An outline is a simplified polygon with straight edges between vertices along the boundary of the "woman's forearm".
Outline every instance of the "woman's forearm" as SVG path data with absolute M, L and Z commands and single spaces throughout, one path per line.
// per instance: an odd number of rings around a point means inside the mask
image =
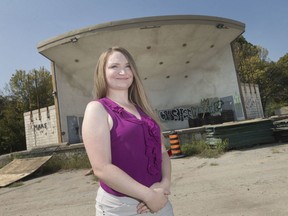
M 141 184 L 132 178 L 126 173 L 116 166 L 112 164 L 108 164 L 95 171 L 94 169 L 94 174 L 106 184 L 111 188 L 115 190 L 128 196 L 133 197 L 139 200 L 145 200 L 150 196 L 153 191 L 149 188 L 144 185 Z
M 169 157 L 166 151 L 163 151 L 162 154 L 162 180 L 161 182 L 167 186 L 170 191 L 171 179 L 171 162 Z

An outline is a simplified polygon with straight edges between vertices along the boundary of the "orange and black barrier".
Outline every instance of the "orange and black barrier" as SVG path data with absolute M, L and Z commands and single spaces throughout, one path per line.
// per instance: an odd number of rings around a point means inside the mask
M 185 156 L 184 154 L 183 156 L 181 149 L 179 136 L 178 136 L 177 132 L 173 131 L 169 134 L 170 145 L 171 155 L 170 157 L 173 158 L 180 158 Z

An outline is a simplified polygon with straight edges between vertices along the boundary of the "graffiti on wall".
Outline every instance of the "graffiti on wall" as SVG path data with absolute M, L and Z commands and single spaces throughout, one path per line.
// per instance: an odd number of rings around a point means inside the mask
M 264 117 L 263 109 L 261 101 L 261 99 L 259 91 L 259 86 L 256 84 L 245 83 L 241 83 L 241 89 L 243 97 L 244 107 L 246 113 L 246 117 L 247 119 L 262 118 Z M 243 111 L 243 115 L 244 117 L 244 113 Z
M 161 121 L 182 121 L 187 120 L 192 117 L 192 112 L 191 108 L 180 108 L 182 107 L 168 110 L 160 110 L 158 114 L 160 118 Z
M 40 124 L 35 124 L 34 127 L 35 130 L 47 129 L 47 123 L 43 123 L 45 124 L 42 123 Z
M 198 117 L 198 115 L 203 115 L 206 113 L 214 114 L 214 115 L 221 112 L 222 111 L 222 107 L 224 103 L 221 99 L 217 98 L 208 98 L 206 99 L 202 99 L 199 105 L 193 106 L 187 108 L 181 107 L 176 108 L 167 110 L 160 110 L 158 113 L 159 116 L 161 121 L 182 121 L 187 120 L 190 118 L 194 119 Z
M 30 150 L 36 147 L 49 145 L 54 143 L 58 143 L 58 139 L 57 122 L 56 116 L 55 105 L 31 111 L 24 113 L 25 132 L 26 142 L 26 146 L 27 150 Z

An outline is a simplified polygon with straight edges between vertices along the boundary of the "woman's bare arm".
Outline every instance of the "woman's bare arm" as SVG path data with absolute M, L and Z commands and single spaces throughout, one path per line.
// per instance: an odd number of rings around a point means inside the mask
M 167 199 L 164 194 L 164 192 L 158 191 L 153 190 L 139 183 L 132 178 L 122 170 L 116 166 L 111 163 L 111 154 L 110 131 L 108 120 L 108 114 L 104 108 L 99 102 L 93 101 L 87 105 L 84 117 L 82 129 L 83 140 L 94 174 L 106 184 L 110 187 L 119 192 L 135 198 L 142 201 L 146 203 L 149 208 L 153 211 L 157 211 L 163 207 L 167 201 Z

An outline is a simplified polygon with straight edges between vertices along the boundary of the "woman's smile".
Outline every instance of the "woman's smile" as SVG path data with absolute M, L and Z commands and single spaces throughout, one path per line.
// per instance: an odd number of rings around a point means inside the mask
M 108 86 L 109 89 L 120 90 L 128 90 L 131 85 L 133 81 L 133 73 L 130 66 L 129 62 L 123 54 L 119 52 L 113 52 L 108 58 L 106 66 L 106 79 Z

